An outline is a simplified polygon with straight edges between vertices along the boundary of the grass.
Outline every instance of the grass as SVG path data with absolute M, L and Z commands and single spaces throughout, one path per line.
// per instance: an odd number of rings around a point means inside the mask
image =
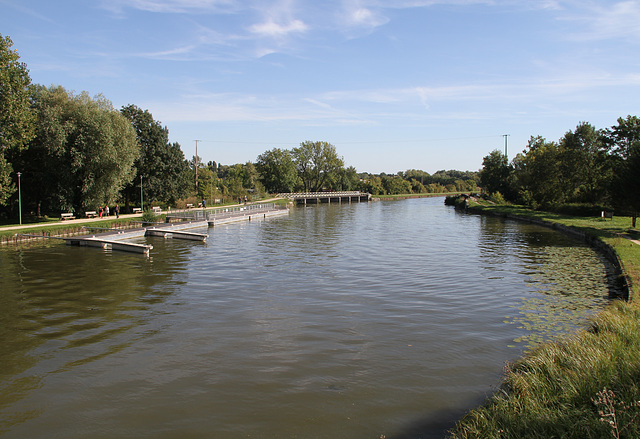
M 514 364 L 507 365 L 502 383 L 499 389 L 484 405 L 473 410 L 464 417 L 449 434 L 455 439 L 484 438 L 640 438 L 640 307 L 638 303 L 616 300 L 594 318 L 590 328 L 565 339 L 539 345 Z M 621 235 L 628 234 L 637 237 L 637 231 L 630 230 L 631 218 L 616 218 L 606 221 L 600 218 L 572 217 L 533 211 L 517 206 L 483 206 L 471 204 L 470 208 L 501 215 L 516 215 L 558 223 L 579 229 L 597 237 L 614 248 L 629 278 L 634 285 L 640 285 L 640 245 L 633 244 Z

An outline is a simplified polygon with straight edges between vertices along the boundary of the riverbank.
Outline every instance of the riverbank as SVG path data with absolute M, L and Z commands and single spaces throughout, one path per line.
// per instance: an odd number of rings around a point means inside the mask
M 640 306 L 633 292 L 640 283 L 640 245 L 636 244 L 638 232 L 630 229 L 631 219 L 622 217 L 612 219 L 573 217 L 534 211 L 518 207 L 481 204 L 472 201 L 467 208 L 475 212 L 549 224 L 556 228 L 568 228 L 613 250 L 630 288 L 630 301 L 615 300 L 593 320 L 589 328 L 574 335 L 554 342 L 541 344 L 513 364 L 507 365 L 501 387 L 482 406 L 468 413 L 451 432 L 451 438 L 539 438 L 546 437 L 581 438 L 640 438 Z
M 16 224 L 0 226 L 0 245 L 5 244 L 20 244 L 36 240 L 41 241 L 41 238 L 27 237 L 21 235 L 37 235 L 41 237 L 65 237 L 91 233 L 91 229 L 108 228 L 125 229 L 139 227 L 142 221 L 142 213 L 135 214 L 121 214 L 118 219 L 113 215 L 107 217 L 93 218 L 79 218 L 71 220 L 48 220 L 29 224 L 17 225 Z M 270 198 L 268 199 L 247 203 L 250 204 L 263 203 L 267 202 L 277 204 L 286 205 L 287 201 L 280 198 Z M 237 204 L 230 204 L 220 205 L 208 208 L 206 210 L 213 210 L 237 206 Z M 157 221 L 164 221 L 165 215 L 164 210 L 157 212 Z M 205 210 L 204 208 L 196 208 L 192 210 Z

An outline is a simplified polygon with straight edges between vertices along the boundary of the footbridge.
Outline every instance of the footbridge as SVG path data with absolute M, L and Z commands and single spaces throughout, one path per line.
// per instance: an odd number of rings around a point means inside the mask
M 335 203 L 347 203 L 367 201 L 371 201 L 371 194 L 358 191 L 344 191 L 340 192 L 317 192 L 295 193 L 279 193 L 277 197 L 289 199 L 298 204 L 308 205 L 306 204 Z

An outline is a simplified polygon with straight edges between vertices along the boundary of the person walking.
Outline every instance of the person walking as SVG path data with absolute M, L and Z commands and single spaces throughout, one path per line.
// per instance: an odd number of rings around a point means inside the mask
M 117 218 L 119 218 L 119 206 L 117 203 L 114 209 L 116 217 Z

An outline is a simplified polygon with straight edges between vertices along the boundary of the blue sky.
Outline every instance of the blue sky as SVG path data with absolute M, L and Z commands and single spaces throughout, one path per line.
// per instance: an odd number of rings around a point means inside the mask
M 495 149 L 504 150 L 504 134 L 508 134 L 509 157 L 523 150 L 532 134 L 555 140 L 584 120 L 602 129 L 614 125 L 618 117 L 638 114 L 640 91 L 640 0 L 616 1 L 565 0 L 145 0 L 0 0 L 0 34 L 11 37 L 35 84 L 62 85 L 69 90 L 103 94 L 117 108 L 130 104 L 149 110 L 169 131 L 171 141 L 179 142 L 187 158 L 194 156 L 196 138 L 200 158 L 226 164 L 254 162 L 260 153 L 276 147 L 289 149 L 306 140 L 331 142 L 348 165 L 360 171 L 393 173 L 409 169 L 422 169 L 432 173 L 441 169 L 480 170 L 483 157 Z

